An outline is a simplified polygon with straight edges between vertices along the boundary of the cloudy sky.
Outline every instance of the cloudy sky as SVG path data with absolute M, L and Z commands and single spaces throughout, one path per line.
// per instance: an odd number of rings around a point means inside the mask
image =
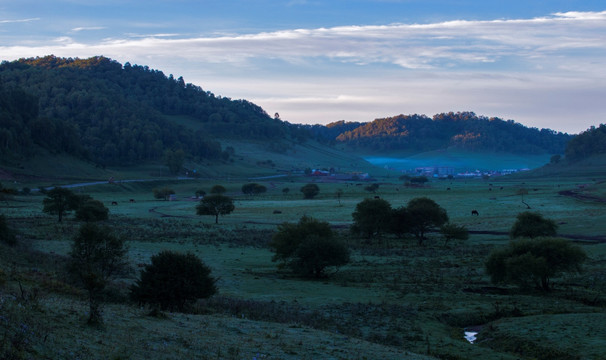
M 0 0 L 0 60 L 49 55 L 84 58 L 99 55 L 160 70 L 222 96 L 249 100 L 263 107 L 269 114 L 280 113 L 281 118 L 292 123 L 327 123 L 339 120 L 364 121 L 400 114 L 433 114 L 451 111 L 473 111 L 477 114 L 512 119 L 527 126 L 576 133 L 606 121 L 606 2 L 587 0 L 296 0 L 36 0 Z

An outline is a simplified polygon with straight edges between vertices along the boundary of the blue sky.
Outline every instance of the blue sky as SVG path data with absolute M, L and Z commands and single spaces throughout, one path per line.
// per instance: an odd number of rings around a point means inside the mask
M 372 0 L 199 1 L 57 0 L 0 0 L 0 60 L 49 55 L 84 58 L 101 54 L 123 63 L 144 65 L 184 79 L 218 95 L 249 100 L 293 123 L 327 123 L 339 120 L 364 121 L 401 114 L 433 114 L 451 111 L 473 111 L 480 115 L 510 119 L 528 126 L 575 133 L 606 121 L 606 1 L 580 1 Z

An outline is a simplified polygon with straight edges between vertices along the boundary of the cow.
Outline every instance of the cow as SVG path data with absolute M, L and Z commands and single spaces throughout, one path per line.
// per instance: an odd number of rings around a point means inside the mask
M 135 203 L 135 199 L 129 199 L 130 204 L 131 203 Z
M 380 196 L 374 196 L 374 199 L 380 199 Z
M 111 205 L 118 205 L 117 201 L 113 201 L 112 200 Z
M 449 187 L 445 190 L 450 191 L 452 189 Z
M 479 212 L 476 210 L 472 210 L 471 213 L 472 216 L 479 216 Z

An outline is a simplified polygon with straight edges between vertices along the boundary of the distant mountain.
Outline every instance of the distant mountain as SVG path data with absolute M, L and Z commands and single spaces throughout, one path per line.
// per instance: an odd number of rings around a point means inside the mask
M 566 159 L 573 161 L 593 156 L 606 154 L 606 125 L 601 124 L 596 128 L 594 126 L 574 137 L 568 144 L 565 153 Z
M 368 123 L 353 123 L 339 122 L 331 124 L 324 129 L 315 127 L 310 129 L 317 137 L 336 141 L 357 149 L 378 153 L 404 150 L 420 152 L 453 147 L 473 151 L 507 152 L 517 154 L 563 154 L 566 144 L 573 136 L 547 129 L 528 128 L 511 120 L 478 116 L 472 112 L 451 112 L 434 115 L 433 119 L 423 115 L 402 115 L 374 120 Z
M 233 100 L 215 95 L 201 88 L 164 74 L 160 71 L 127 63 L 123 65 L 109 58 L 69 59 L 47 56 L 40 58 L 24 59 L 0 64 L 0 153 L 30 157 L 35 150 L 34 144 L 48 152 L 65 152 L 86 158 L 101 164 L 124 165 L 160 159 L 166 149 L 182 149 L 190 156 L 202 159 L 229 157 L 229 153 L 222 148 L 216 138 L 239 138 L 280 141 L 294 139 L 301 141 L 308 137 L 307 131 L 271 117 L 260 107 L 245 100 Z M 192 121 L 196 123 L 195 130 L 183 124 Z

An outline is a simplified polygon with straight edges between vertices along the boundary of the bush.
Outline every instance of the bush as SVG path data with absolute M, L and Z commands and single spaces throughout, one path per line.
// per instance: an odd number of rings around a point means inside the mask
M 518 214 L 517 219 L 510 231 L 510 237 L 512 238 L 526 237 L 530 238 L 552 236 L 556 236 L 557 230 L 557 225 L 554 221 L 544 218 L 540 213 L 530 212 L 526 211 Z
M 322 277 L 326 267 L 346 265 L 349 261 L 349 249 L 341 242 L 334 238 L 329 223 L 319 221 L 310 217 L 305 216 L 300 219 L 298 224 L 285 223 L 278 226 L 278 231 L 271 239 L 270 247 L 276 252 L 271 261 L 281 261 L 279 267 L 289 267 L 295 272 L 305 276 Z
M 224 186 L 220 185 L 215 185 L 211 188 L 210 193 L 213 194 L 224 194 L 227 190 Z
M 265 186 L 255 183 L 247 183 L 249 184 L 244 184 L 241 189 L 244 194 L 249 195 L 254 195 L 264 193 L 268 190 Z
M 163 251 L 151 257 L 151 264 L 147 264 L 135 284 L 131 286 L 131 298 L 139 303 L 151 305 L 162 310 L 171 310 L 184 311 L 198 299 L 207 298 L 217 293 L 216 280 L 210 276 L 211 270 L 197 257 L 191 253 L 183 254 L 167 251 Z
M 440 227 L 440 232 L 443 236 L 445 240 L 445 246 L 451 239 L 462 240 L 467 240 L 469 237 L 469 233 L 466 227 L 462 225 L 448 223 L 445 224 Z
M 523 288 L 534 286 L 545 291 L 550 291 L 550 278 L 554 277 L 566 272 L 580 272 L 582 263 L 586 260 L 587 256 L 581 248 L 572 244 L 566 240 L 558 238 L 540 238 L 538 239 L 525 239 L 512 241 L 506 248 L 493 251 L 485 263 L 486 271 L 491 277 L 492 283 L 514 283 Z
M 80 205 L 75 215 L 77 220 L 90 222 L 97 221 L 108 220 L 109 209 L 99 200 L 89 199 Z
M 408 214 L 410 219 L 410 231 L 414 234 L 418 241 L 419 245 L 422 245 L 425 232 L 436 227 L 440 227 L 449 221 L 446 210 L 433 201 L 434 200 L 425 197 L 411 199 L 407 205 Z
M 156 188 L 152 190 L 154 195 L 154 198 L 159 199 L 167 200 L 171 197 L 169 196 L 175 194 L 175 190 L 165 187 L 163 188 Z
M 313 199 L 319 192 L 320 191 L 318 185 L 314 184 L 306 184 L 300 188 L 300 190 L 303 194 L 305 199 Z

